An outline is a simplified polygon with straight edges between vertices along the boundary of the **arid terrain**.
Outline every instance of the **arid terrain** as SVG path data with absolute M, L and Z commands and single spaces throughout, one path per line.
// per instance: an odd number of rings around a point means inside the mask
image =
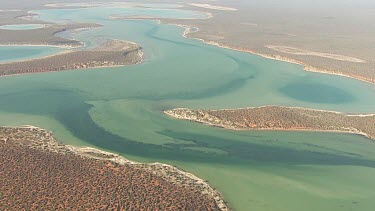
M 184 20 L 163 20 L 163 22 L 192 26 L 199 28 L 198 32 L 190 33 L 187 37 L 202 39 L 207 43 L 260 55 L 269 58 L 286 61 L 303 65 L 306 70 L 347 76 L 371 83 L 375 83 L 375 48 L 373 40 L 375 26 L 373 20 L 375 16 L 373 10 L 375 6 L 373 2 L 360 0 L 361 1 L 343 3 L 336 0 L 328 2 L 322 0 L 311 2 L 289 0 L 278 3 L 274 1 L 262 1 L 218 0 L 220 1 L 209 2 L 210 6 L 200 7 L 185 4 L 185 9 L 197 10 L 212 13 L 213 17 L 208 19 Z M 311 53 L 299 54 L 268 47 L 270 46 L 281 46 L 288 48 Z M 216 8 L 232 8 L 225 10 L 220 10 Z
M 375 83 L 375 0 L 318 0 L 314 1 L 286 0 L 192 0 L 186 1 L 164 0 L 141 0 L 134 2 L 114 2 L 99 0 L 3 0 L 0 4 L 0 26 L 16 24 L 41 24 L 42 28 L 21 30 L 23 26 L 0 30 L 0 44 L 6 51 L 17 45 L 24 57 L 11 58 L 11 53 L 0 65 L 0 97 L 0 154 L 0 210 L 230 210 L 220 191 L 234 210 L 333 210 L 371 210 L 374 206 L 373 181 L 374 170 L 373 143 L 365 138 L 375 140 L 375 114 L 370 114 L 375 102 L 372 87 Z M 57 77 L 49 77 L 54 73 L 36 74 L 31 77 L 15 76 L 22 74 L 140 64 L 144 58 L 142 46 L 152 59 L 125 72 L 127 68 L 115 68 L 123 72 L 99 70 L 85 72 L 67 71 Z M 128 160 L 120 155 L 89 147 L 80 147 L 62 144 L 49 131 L 32 126 L 10 127 L 4 125 L 33 124 L 52 129 L 62 142 L 74 145 L 88 144 L 131 156 L 135 159 L 170 163 L 141 163 Z M 33 46 L 57 46 L 59 51 L 36 58 L 22 49 Z M 232 108 L 267 104 L 309 106 L 313 108 L 270 106 L 215 110 L 175 108 L 181 106 L 190 106 L 194 108 Z M 321 90 L 327 90 L 329 98 L 348 93 L 348 100 L 327 103 L 319 101 Z M 319 74 L 307 73 L 295 65 L 269 61 L 270 58 L 300 65 L 307 71 L 350 77 L 367 83 Z M 177 25 L 184 28 L 183 37 L 199 40 L 211 46 L 181 38 L 177 28 L 158 25 L 150 21 L 134 20 L 154 20 L 161 24 Z M 309 101 L 280 92 L 283 87 L 300 91 Z M 241 130 L 281 130 L 274 132 L 245 132 Z M 198 11 L 207 15 L 189 16 L 190 10 Z M 49 10 L 40 12 L 46 22 L 38 20 L 37 10 Z M 319 133 L 301 132 L 280 132 L 285 131 L 324 131 Z M 310 78 L 315 86 L 303 86 Z M 224 128 L 201 127 L 198 123 Z M 238 53 L 213 46 L 244 52 Z M 198 177 L 177 167 L 194 172 Z M 245 53 L 258 55 L 268 59 L 252 56 Z M 89 33 L 75 34 L 90 29 Z M 343 113 L 334 110 L 354 112 Z M 359 114 L 364 110 L 369 114 Z M 98 82 L 106 83 L 99 87 Z
M 16 128 L 0 127 L 0 156 L 2 161 L 0 165 L 0 210 L 53 210 L 60 209 L 69 210 L 73 209 L 80 210 L 84 209 L 95 210 L 223 210 L 229 210 L 218 194 L 201 179 L 168 165 L 158 163 L 150 164 L 144 164 L 132 162 L 114 154 L 90 148 L 78 148 L 63 145 L 55 140 L 50 132 L 31 126 Z
M 143 59 L 143 55 L 141 47 L 134 43 L 118 40 L 108 40 L 107 42 L 95 48 L 87 50 L 73 50 L 58 54 L 36 59 L 0 64 L 0 76 L 28 73 L 44 72 L 68 70 L 87 68 L 118 66 L 127 65 L 140 63 Z
M 237 109 L 209 110 L 196 110 L 180 108 L 165 111 L 165 113 L 175 118 L 182 119 L 204 123 L 210 125 L 231 129 L 245 129 L 268 130 L 300 130 L 323 131 L 333 131 L 348 132 L 362 135 L 375 140 L 375 115 L 353 115 L 336 112 L 316 110 L 311 109 L 274 106 L 266 106 L 264 107 Z
M 0 25 L 15 24 L 32 24 L 47 23 L 42 21 L 36 20 L 25 19 L 25 17 L 29 17 L 33 15 L 31 14 L 26 12 L 18 9 L 6 9 L 0 11 Z
M 62 32 L 69 31 L 89 29 L 101 26 L 97 24 L 77 23 L 73 24 L 65 24 L 61 25 L 59 24 L 47 25 L 46 27 L 42 28 L 26 30 L 12 30 L 0 29 L 0 45 L 33 45 L 48 46 L 67 47 L 69 48 L 80 47 L 84 44 L 76 40 L 68 39 L 61 37 L 55 35 Z M 29 21 L 25 21 L 21 23 L 30 23 Z M 9 24 L 9 22 L 6 23 Z
M 269 58 L 286 61 L 302 65 L 309 71 L 320 72 L 345 76 L 354 78 L 371 83 L 375 83 L 375 62 L 374 58 L 375 50 L 373 39 L 375 35 L 373 20 L 375 16 L 372 10 L 375 6 L 372 2 L 361 0 L 355 3 L 338 4 L 338 0 L 331 1 L 327 7 L 325 1 L 320 0 L 313 3 L 292 0 L 284 1 L 282 5 L 271 1 L 261 1 L 220 0 L 216 1 L 202 1 L 180 2 L 179 9 L 195 10 L 212 14 L 212 18 L 204 19 L 166 19 L 161 21 L 168 23 L 200 28 L 192 33 L 187 33 L 186 36 L 203 40 L 207 43 L 246 52 L 257 54 Z M 52 35 L 59 31 L 78 26 L 64 26 L 50 26 L 42 29 L 27 30 L 27 36 L 19 36 L 10 31 L 0 30 L 0 44 L 20 43 L 29 44 L 34 43 L 39 44 L 77 46 L 74 40 L 67 40 Z M 38 23 L 27 10 L 13 11 L 18 6 L 11 2 L 5 2 L 4 9 L 0 14 L 0 25 L 16 23 Z M 32 1 L 23 0 L 25 8 L 32 9 L 55 8 L 56 2 L 52 1 Z M 170 0 L 160 0 L 152 3 L 177 3 Z M 299 8 L 294 10 L 289 8 Z

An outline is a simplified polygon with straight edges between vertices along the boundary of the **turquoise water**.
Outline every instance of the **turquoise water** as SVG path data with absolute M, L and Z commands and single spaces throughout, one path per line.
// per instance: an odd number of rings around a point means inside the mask
M 146 59 L 143 64 L 124 67 L 69 71 L 24 75 L 0 78 L 0 121 L 2 125 L 32 124 L 52 130 L 59 140 L 69 144 L 94 146 L 119 153 L 131 159 L 147 162 L 158 161 L 176 165 L 207 180 L 220 191 L 235 210 L 332 210 L 370 210 L 374 207 L 375 143 L 360 136 L 334 133 L 258 131 L 229 131 L 170 118 L 162 113 L 163 109 L 178 107 L 207 108 L 232 108 L 273 104 L 278 105 L 298 106 L 352 112 L 375 112 L 375 89 L 372 85 L 342 77 L 306 72 L 300 66 L 206 45 L 197 41 L 186 39 L 181 36 L 183 29 L 168 25 L 159 25 L 152 21 L 107 20 L 108 16 L 115 14 L 152 15 L 186 18 L 200 18 L 202 13 L 135 8 L 127 9 L 91 8 L 86 9 L 52 10 L 38 11 L 42 19 L 63 22 L 75 21 L 100 23 L 104 27 L 77 34 L 75 38 L 85 42 L 103 38 L 125 39 L 139 43 L 144 49 Z
M 37 58 L 57 53 L 61 51 L 61 49 L 53 47 L 37 46 L 0 46 L 0 63 L 21 60 Z
M 0 26 L 0 29 L 13 30 L 27 30 L 41 28 L 45 26 L 42 24 L 15 24 L 13 25 L 4 25 Z

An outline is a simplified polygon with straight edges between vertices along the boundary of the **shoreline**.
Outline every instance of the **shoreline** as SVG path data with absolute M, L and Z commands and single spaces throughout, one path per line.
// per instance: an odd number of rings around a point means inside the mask
M 137 8 L 139 7 L 148 9 L 153 10 L 174 10 L 191 11 L 199 13 L 204 14 L 207 16 L 203 18 L 169 18 L 172 19 L 181 19 L 185 20 L 194 19 L 208 19 L 213 17 L 212 13 L 206 11 L 202 11 L 189 9 L 180 9 L 186 6 L 185 5 L 177 3 L 171 3 L 179 6 L 175 7 L 169 8 L 162 8 L 144 7 L 142 6 L 146 3 L 120 2 L 108 2 L 106 3 L 111 5 L 110 6 L 106 6 L 102 5 L 103 2 L 92 2 L 88 3 L 78 3 L 78 5 L 72 5 L 69 3 L 58 3 L 46 4 L 43 6 L 47 7 L 64 9 L 69 8 L 91 8 L 100 7 L 102 6 L 108 8 Z M 119 16 L 114 19 L 126 19 L 128 18 L 124 17 Z M 147 19 L 159 19 L 156 17 L 147 17 Z M 153 3 L 156 4 L 158 3 Z M 115 5 L 118 4 L 120 5 Z
M 248 53 L 255 55 L 260 56 L 267 59 L 270 59 L 278 61 L 286 62 L 302 66 L 305 71 L 310 72 L 326 74 L 344 77 L 353 79 L 368 83 L 374 85 L 375 85 L 375 80 L 371 80 L 363 77 L 350 75 L 342 73 L 336 72 L 322 68 L 320 68 L 314 67 L 298 60 L 278 55 L 270 55 L 256 52 L 252 50 L 246 49 L 236 48 L 221 44 L 217 42 L 213 41 L 207 41 L 203 39 L 199 38 L 191 37 L 194 39 L 200 40 L 202 42 L 206 44 L 215 46 L 236 51 Z M 191 33 L 186 33 L 189 34 Z
M 193 11 L 201 13 L 206 15 L 206 17 L 202 18 L 161 18 L 149 16 L 138 16 L 140 17 L 134 16 L 110 16 L 106 19 L 111 20 L 149 20 L 161 22 L 159 24 L 164 20 L 168 19 L 171 20 L 200 20 L 209 19 L 213 17 L 212 13 L 192 10 Z M 170 24 L 173 25 L 178 25 L 176 24 Z
M 284 108 L 295 109 L 306 110 L 322 112 L 328 113 L 341 114 L 349 116 L 355 116 L 362 117 L 371 116 L 375 116 L 375 113 L 370 113 L 366 114 L 362 113 L 357 114 L 341 112 L 339 111 L 327 110 L 319 109 L 309 108 L 294 106 L 284 106 L 276 105 L 268 104 L 270 105 L 266 105 L 254 107 L 247 107 L 228 109 L 208 109 L 211 111 L 233 111 L 243 109 L 251 109 L 260 108 L 275 107 Z M 177 109 L 187 109 L 185 108 L 174 108 Z
M 177 108 L 168 110 L 161 111 L 166 115 L 175 119 L 185 120 L 202 124 L 215 127 L 233 131 L 275 131 L 298 132 L 320 132 L 335 133 L 339 133 L 359 135 L 367 138 L 372 141 L 375 141 L 375 138 L 368 134 L 354 127 L 350 127 L 346 128 L 348 130 L 330 129 L 316 129 L 308 127 L 283 128 L 278 127 L 262 128 L 241 128 L 221 123 L 217 124 L 206 120 L 200 119 L 197 117 L 189 117 L 178 115 L 173 111 L 180 110 L 192 110 L 185 108 Z M 294 107 L 276 106 L 274 107 L 306 110 L 324 112 L 329 113 L 340 114 L 348 116 L 357 117 L 370 117 L 375 116 L 375 114 L 370 114 L 364 115 L 360 114 L 356 115 L 348 115 L 344 113 L 334 111 L 330 111 L 313 109 L 298 107 Z M 210 111 L 233 111 L 245 109 L 265 108 L 270 106 L 261 106 L 259 107 L 252 107 L 233 109 L 227 109 L 207 110 Z M 194 111 L 198 111 L 200 110 L 193 110 Z
M 307 64 L 304 62 L 291 58 L 275 54 L 273 55 L 261 53 L 248 49 L 232 47 L 215 41 L 208 41 L 204 39 L 192 36 L 187 36 L 201 30 L 197 27 L 192 25 L 184 24 L 172 23 L 170 22 L 164 23 L 165 19 L 161 18 L 155 18 L 151 17 L 143 18 L 131 18 L 112 17 L 112 19 L 127 20 L 149 20 L 154 21 L 158 24 L 164 24 L 177 26 L 183 28 L 184 32 L 182 33 L 182 37 L 189 39 L 197 40 L 205 44 L 240 52 L 248 53 L 268 59 L 285 62 L 302 66 L 305 71 L 309 72 L 325 74 L 344 77 L 361 81 L 361 82 L 365 82 L 370 84 L 375 85 L 375 80 L 371 80 L 367 78 L 353 75 L 350 75 L 338 72 L 335 72 L 327 69 L 315 67 Z M 208 19 L 213 17 L 212 13 L 205 12 L 209 17 L 202 19 Z M 192 28 L 198 29 L 195 31 L 191 31 Z M 177 20 L 180 18 L 172 18 L 171 20 L 175 19 Z M 198 19 L 196 18 L 186 18 L 189 19 Z
M 128 66 L 141 64 L 142 63 L 145 61 L 142 54 L 142 58 L 141 61 L 138 62 L 133 64 L 115 65 L 99 66 L 83 68 L 78 68 L 74 69 L 62 70 L 65 71 L 69 71 L 82 70 L 86 70 L 100 68 L 112 68 Z M 62 71 L 55 70 L 55 71 L 37 72 L 19 73 L 4 75 L 0 75 L 0 79 L 4 77 L 9 77 L 22 75 L 39 74 L 55 72 L 60 72 Z
M 44 56 L 33 58 L 28 58 L 19 60 L 11 61 L 0 62 L 0 66 L 2 64 L 10 64 L 19 62 L 32 61 L 40 59 L 46 59 L 54 56 L 67 54 L 70 53 L 75 52 L 72 50 L 63 50 L 63 51 L 52 54 L 51 54 Z
M 264 58 L 279 61 L 286 62 L 302 66 L 305 71 L 332 75 L 350 78 L 371 84 L 375 86 L 375 80 L 364 77 L 342 73 L 339 71 L 337 72 L 323 68 L 320 68 L 309 65 L 304 62 L 291 58 L 275 54 L 266 54 L 257 52 L 253 50 L 244 48 L 234 47 L 220 43 L 216 41 L 208 41 L 204 39 L 188 35 L 200 30 L 198 27 L 184 24 L 165 23 L 169 25 L 174 25 L 185 29 L 182 35 L 184 38 L 193 39 L 197 40 L 206 44 L 216 46 L 216 47 L 228 49 L 241 52 L 249 53 L 255 55 L 260 56 Z M 148 17 L 129 17 L 129 18 L 118 16 L 120 17 L 116 17 L 111 16 L 107 19 L 132 20 L 153 20 L 160 24 L 162 23 L 164 18 Z M 68 46 L 42 44 L 38 45 L 38 44 L 33 45 L 27 44 L 9 44 L 0 44 L 0 46 L 46 46 L 64 48 L 73 49 L 71 48 L 85 47 L 83 46 Z M 213 17 L 213 14 L 209 12 L 197 11 L 208 16 L 204 18 L 171 18 L 171 20 L 176 19 L 208 19 Z M 191 31 L 192 28 L 198 29 L 195 31 Z M 33 14 L 31 10 L 27 12 Z M 195 9 L 191 11 L 196 11 Z
M 52 132 L 32 125 L 24 125 L 22 126 L 0 126 L 0 128 L 13 129 L 27 129 L 34 130 L 46 133 L 48 138 L 47 147 L 41 146 L 41 150 L 47 150 L 58 153 L 63 153 L 70 152 L 78 156 L 96 160 L 110 161 L 122 165 L 136 165 L 168 181 L 168 182 L 182 186 L 189 186 L 202 194 L 212 198 L 220 209 L 223 211 L 229 211 L 230 209 L 224 200 L 221 193 L 212 187 L 204 180 L 191 173 L 188 172 L 171 165 L 157 162 L 149 163 L 143 163 L 129 160 L 118 154 L 91 147 L 81 147 L 70 145 L 66 145 L 56 140 Z M 0 141 L 5 141 L 9 140 L 6 138 Z M 38 143 L 34 143 L 38 149 Z
M 200 3 L 188 3 L 188 5 L 201 8 L 214 10 L 225 11 L 236 11 L 239 9 L 235 8 L 228 7 L 215 5 Z
M 261 53 L 248 49 L 239 48 L 228 46 L 230 45 L 225 45 L 215 41 L 208 41 L 201 38 L 196 37 L 187 35 L 195 33 L 190 31 L 191 28 L 197 28 L 199 31 L 199 28 L 195 26 L 182 24 L 176 24 L 170 23 L 170 25 L 175 25 L 184 28 L 185 30 L 182 35 L 184 37 L 188 39 L 194 39 L 209 45 L 215 46 L 221 48 L 228 49 L 241 52 L 249 53 L 255 55 L 260 56 L 267 59 L 270 59 L 278 61 L 286 62 L 302 66 L 304 70 L 310 72 L 326 74 L 338 76 L 345 77 L 357 80 L 368 83 L 374 85 L 375 85 L 375 80 L 371 80 L 367 78 L 363 77 L 350 75 L 338 72 L 336 72 L 326 69 L 322 68 L 314 67 L 298 60 L 279 55 L 275 55 L 277 54 L 272 55 Z
M 79 53 L 96 52 L 94 53 L 107 52 L 127 52 L 132 53 L 130 52 L 136 51 L 136 61 L 126 61 L 126 60 L 119 62 L 114 60 L 112 61 L 105 61 L 99 62 L 95 61 L 83 61 L 80 63 L 72 63 L 72 68 L 65 69 L 61 69 L 58 65 L 53 69 L 48 69 L 48 71 L 38 71 L 14 72 L 15 73 L 10 72 L 6 74 L 1 74 L 0 72 L 0 77 L 13 76 L 28 74 L 43 73 L 64 71 L 71 70 L 87 69 L 102 68 L 120 67 L 140 64 L 145 61 L 144 54 L 142 47 L 135 43 L 130 41 L 124 41 L 115 39 L 117 40 L 107 40 L 107 42 L 103 43 L 95 48 L 88 50 L 66 50 L 45 56 L 35 58 L 18 60 L 19 61 L 1 62 L 0 61 L 0 65 L 16 65 L 20 63 L 29 62 L 34 62 L 46 60 L 50 59 L 54 59 L 54 57 L 58 57 L 66 55 L 69 57 L 70 54 Z M 120 46 L 123 49 L 116 49 L 117 46 L 115 46 L 115 49 L 110 48 L 107 46 L 109 42 L 112 43 L 119 42 L 119 41 L 128 45 L 132 45 L 136 47 L 135 49 L 127 49 L 124 47 Z M 85 66 L 79 66 L 83 64 Z M 94 64 L 89 63 L 94 62 Z
M 77 49 L 82 48 L 80 47 L 73 47 L 71 48 L 63 48 L 66 50 L 63 50 L 60 52 L 55 53 L 44 56 L 34 58 L 17 60 L 16 61 L 0 62 L 0 64 L 10 64 L 20 62 L 28 61 L 32 61 L 36 60 L 49 58 L 54 56 L 68 54 L 79 50 L 76 50 Z M 91 49 L 85 50 L 81 50 L 79 51 L 100 51 L 104 44 L 102 44 L 102 46 L 98 45 L 97 47 Z M 39 47 L 39 45 L 10 45 L 13 46 L 17 47 L 19 46 L 23 47 L 24 46 L 35 47 Z M 138 44 L 134 42 L 130 41 L 124 41 L 127 43 L 138 46 Z M 53 47 L 55 46 L 49 45 L 40 45 L 40 47 Z M 108 40 L 115 41 L 121 41 L 123 40 L 113 39 L 108 39 L 107 42 Z M 122 66 L 124 65 L 115 65 L 112 67 Z M 0 47 L 5 46 L 9 46 L 7 45 L 1 45 L 0 43 Z M 143 54 L 139 56 L 143 58 Z M 55 47 L 58 48 L 62 48 L 64 47 Z M 85 46 L 84 44 L 83 48 Z M 96 67 L 91 67 L 94 68 Z
M 67 49 L 75 49 L 80 47 L 84 47 L 83 42 L 81 46 L 75 45 L 61 45 L 43 44 L 32 44 L 24 43 L 26 44 L 20 43 L 11 43 L 7 44 L 0 44 L 0 47 L 32 47 L 51 47 Z
M 63 40 L 55 40 L 49 41 L 47 36 L 45 40 L 33 41 L 28 40 L 14 41 L 4 40 L 0 42 L 0 46 L 16 46 L 37 47 L 51 47 L 67 49 L 71 49 L 84 48 L 86 45 L 86 43 L 71 37 L 66 38 L 64 35 L 59 35 L 62 33 L 69 33 L 69 35 L 74 35 L 81 32 L 102 27 L 102 25 L 97 23 L 79 23 L 81 22 L 61 24 L 55 23 L 44 22 L 41 20 L 44 23 L 39 25 L 44 25 L 44 27 L 35 29 L 32 30 L 55 29 L 51 33 L 51 37 Z M 12 30 L 0 29 L 0 30 L 11 31 L 15 31 L 22 34 L 22 30 Z M 69 43 L 58 43 L 62 41 Z M 29 11 L 28 13 L 33 12 Z
M 31 30 L 40 29 L 47 28 L 50 24 L 45 23 L 45 24 L 29 23 L 23 23 L 25 24 L 19 23 L 21 24 L 10 24 L 0 25 L 0 28 L 1 30 L 9 30 L 18 31 Z M 35 28 L 23 29 L 19 29 L 5 28 L 1 28 L 2 27 L 16 26 L 20 26 L 20 25 L 24 26 L 29 25 L 40 25 L 40 27 Z

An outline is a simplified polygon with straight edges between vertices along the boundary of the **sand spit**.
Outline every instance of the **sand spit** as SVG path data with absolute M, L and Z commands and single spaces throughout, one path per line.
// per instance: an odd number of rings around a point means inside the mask
M 222 6 L 218 6 L 207 4 L 206 4 L 190 3 L 189 5 L 202 8 L 215 10 L 228 11 L 235 11 L 238 9 L 234 8 L 226 7 Z
M 30 23 L 26 23 L 24 24 L 12 24 L 0 25 L 0 29 L 7 30 L 29 30 L 36 29 L 45 28 L 50 25 L 46 24 L 36 24 Z M 25 26 L 35 26 L 35 28 L 23 29 L 12 28 L 12 26 L 22 26 L 20 25 Z
M 265 47 L 266 47 L 273 50 L 284 53 L 296 55 L 302 55 L 315 56 L 332 59 L 336 60 L 343 61 L 358 63 L 365 63 L 366 61 L 357 58 L 341 55 L 325 53 L 310 51 L 293 47 L 283 46 L 266 45 Z
M 5 10 L 0 10 L 0 12 L 18 12 L 22 10 L 14 9 L 7 9 Z
M 170 165 L 159 163 L 152 163 L 148 164 L 131 161 L 117 154 L 104 151 L 89 147 L 77 147 L 69 145 L 65 145 L 59 142 L 54 138 L 52 133 L 46 130 L 33 126 L 28 125 L 20 127 L 0 127 L 0 142 L 6 143 L 10 141 L 14 142 L 16 141 L 29 146 L 33 149 L 37 149 L 67 155 L 72 154 L 89 159 L 107 161 L 125 166 L 130 166 L 142 170 L 146 172 L 150 172 L 160 178 L 162 178 L 171 183 L 180 187 L 188 188 L 204 196 L 214 200 L 219 209 L 225 211 L 230 210 L 219 193 L 212 188 L 208 183 L 194 175 L 177 168 Z
M 202 123 L 213 126 L 234 130 L 276 130 L 299 131 L 297 130 L 309 131 L 340 132 L 358 134 L 366 137 L 375 140 L 375 114 L 353 115 L 337 112 L 296 107 L 270 106 L 263 106 L 261 107 L 256 107 L 236 109 L 206 110 L 196 110 L 184 108 L 178 108 L 164 111 L 164 113 L 174 118 L 187 120 Z

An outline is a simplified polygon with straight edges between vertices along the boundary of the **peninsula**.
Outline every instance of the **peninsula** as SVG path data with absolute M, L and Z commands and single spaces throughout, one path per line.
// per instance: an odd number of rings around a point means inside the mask
M 68 31 L 70 32 L 86 30 L 102 26 L 100 24 L 88 23 L 71 23 L 69 24 L 50 24 L 45 27 L 41 28 L 26 30 L 14 30 L 0 29 L 0 45 L 23 45 L 27 46 L 31 45 L 36 46 L 52 46 L 66 48 L 72 48 L 81 47 L 85 44 L 77 40 L 64 38 L 65 37 L 58 36 L 60 33 Z M 29 23 L 26 20 L 25 23 Z
M 302 108 L 275 106 L 265 106 L 263 107 L 236 109 L 210 110 L 197 110 L 182 108 L 173 109 L 164 111 L 164 113 L 175 118 L 193 121 L 224 128 L 236 130 L 298 130 L 321 131 L 328 131 L 345 132 L 359 134 L 375 140 L 375 115 L 353 115 L 336 112 Z
M 45 72 L 68 70 L 87 68 L 119 66 L 142 63 L 143 55 L 142 48 L 136 44 L 131 42 L 120 40 L 109 40 L 101 45 L 92 49 L 84 50 L 71 50 L 58 54 L 36 59 L 6 63 L 0 64 L 0 76 L 20 74 L 28 73 Z

